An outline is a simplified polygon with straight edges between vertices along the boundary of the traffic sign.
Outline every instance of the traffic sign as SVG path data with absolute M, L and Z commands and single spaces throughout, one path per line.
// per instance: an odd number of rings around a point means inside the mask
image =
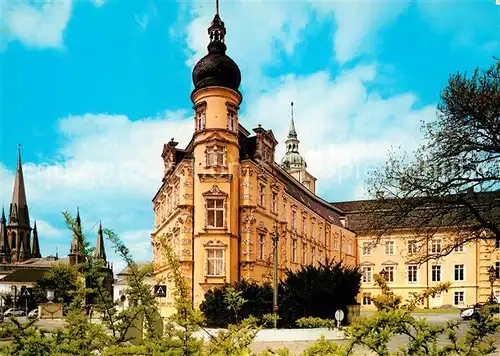
M 155 285 L 154 288 L 154 295 L 157 297 L 166 297 L 166 293 L 167 289 L 166 290 L 166 285 Z
M 340 309 L 335 312 L 335 319 L 340 322 L 341 321 L 344 319 L 344 312 Z
M 29 288 L 23 287 L 20 292 L 20 295 L 23 297 L 27 298 L 31 298 L 32 294 L 32 288 Z

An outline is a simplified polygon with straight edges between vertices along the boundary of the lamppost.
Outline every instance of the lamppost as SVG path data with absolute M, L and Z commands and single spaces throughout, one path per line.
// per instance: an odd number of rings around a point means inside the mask
M 387 281 L 386 276 L 387 278 L 388 273 L 385 269 L 384 267 L 379 273 L 379 275 L 385 280 L 383 281 Z
M 19 298 L 18 294 L 17 293 L 17 287 L 16 285 L 12 285 L 11 287 L 12 301 L 13 305 L 11 306 L 15 309 L 16 309 L 16 305 Z
M 493 304 L 495 300 L 494 291 L 493 286 L 496 279 L 496 269 L 492 264 L 488 270 L 491 291 L 490 298 L 490 303 Z
M 273 304 L 274 324 L 274 328 L 277 329 L 278 313 L 278 257 L 278 247 L 279 237 L 278 228 L 275 224 L 275 233 L 273 239 L 274 254 L 273 255 L 274 259 L 273 272 Z

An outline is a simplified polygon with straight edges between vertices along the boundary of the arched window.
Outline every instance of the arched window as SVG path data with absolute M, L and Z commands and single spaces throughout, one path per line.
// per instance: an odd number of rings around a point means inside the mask
M 16 248 L 16 234 L 17 233 L 13 232 L 11 234 L 11 246 L 12 250 L 14 248 Z

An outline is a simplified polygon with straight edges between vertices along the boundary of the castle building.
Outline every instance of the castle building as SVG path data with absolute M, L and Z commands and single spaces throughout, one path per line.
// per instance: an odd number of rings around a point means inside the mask
M 405 299 L 411 298 L 413 294 L 422 292 L 428 288 L 444 282 L 451 282 L 448 291 L 432 296 L 424 301 L 421 307 L 430 308 L 438 308 L 445 306 L 461 307 L 487 302 L 492 294 L 500 303 L 500 239 L 475 239 L 461 246 L 454 248 L 446 256 L 431 259 L 423 263 L 417 263 L 414 258 L 421 251 L 426 251 L 430 255 L 443 252 L 457 236 L 454 226 L 440 223 L 441 227 L 433 226 L 425 226 L 430 231 L 435 231 L 425 243 L 416 233 L 419 222 L 403 221 L 389 233 L 384 234 L 376 245 L 372 242 L 377 235 L 373 230 L 374 225 L 367 221 L 368 212 L 374 207 L 378 210 L 377 202 L 372 200 L 332 203 L 347 213 L 351 228 L 356 234 L 358 249 L 358 261 L 362 273 L 360 301 L 364 309 L 375 309 L 371 299 L 380 293 L 380 288 L 375 285 L 373 276 L 382 271 L 386 272 L 386 280 L 393 291 Z M 495 268 L 494 280 L 490 280 L 490 268 Z M 497 191 L 489 194 L 500 198 Z
M 243 279 L 260 282 L 272 281 L 273 239 L 278 237 L 279 277 L 283 276 L 286 268 L 296 270 L 302 265 L 333 259 L 354 266 L 357 262 L 357 247 L 354 233 L 349 230 L 345 214 L 315 194 L 316 180 L 307 170 L 306 160 L 299 154 L 299 142 L 292 113 L 285 154 L 280 165 L 275 162 L 275 149 L 278 143 L 272 131 L 259 125 L 250 132 L 240 124 L 238 113 L 243 97 L 239 90 L 242 75 L 237 65 L 226 53 L 226 29 L 216 7 L 217 11 L 208 29 L 209 38 L 208 53 L 195 65 L 192 75 L 194 87 L 191 97 L 193 104 L 193 136 L 186 148 L 181 149 L 173 139 L 163 146 L 164 176 L 160 187 L 153 200 L 155 218 L 152 239 L 156 281 L 172 289 L 168 276 L 168 271 L 161 262 L 164 257 L 159 241 L 160 237 L 166 237 L 180 258 L 183 275 L 191 282 L 193 303 L 199 305 L 208 289 Z M 172 312 L 173 299 L 168 297 L 162 303 L 162 314 Z
M 77 264 L 85 261 L 81 249 L 81 242 L 82 230 L 80 214 L 78 208 L 75 220 L 75 230 L 72 238 L 70 252 L 67 258 L 59 258 L 58 254 L 42 257 L 36 222 L 31 226 L 21 159 L 21 152 L 19 147 L 18 152 L 18 158 L 13 190 L 13 195 L 9 210 L 9 216 L 7 221 L 3 208 L 0 220 L 0 287 L 18 286 L 30 286 L 43 276 L 54 263 Z M 102 227 L 100 223 L 93 257 L 103 261 L 108 274 L 112 278 L 112 265 L 107 261 L 104 243 Z

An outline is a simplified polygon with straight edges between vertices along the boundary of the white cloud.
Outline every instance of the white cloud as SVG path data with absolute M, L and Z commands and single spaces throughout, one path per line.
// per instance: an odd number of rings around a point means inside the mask
M 60 229 L 53 226 L 48 222 L 43 220 L 37 219 L 36 218 L 31 220 L 36 221 L 37 227 L 38 235 L 50 238 L 57 238 L 61 237 L 70 233 L 68 229 Z
M 236 61 L 245 75 L 243 83 L 246 91 L 267 87 L 266 78 L 263 74 L 266 65 L 276 64 L 277 54 L 283 51 L 291 55 L 296 45 L 300 42 L 300 31 L 306 27 L 308 19 L 308 13 L 305 9 L 304 3 L 296 2 L 280 2 L 246 1 L 240 0 L 221 4 L 220 14 L 227 28 L 226 43 L 228 47 L 227 54 Z M 192 67 L 202 57 L 207 53 L 208 37 L 207 30 L 214 15 L 214 7 L 212 3 L 208 6 L 206 2 L 194 0 L 190 9 L 193 16 L 187 24 L 187 43 L 189 50 L 187 64 Z M 185 6 L 180 8 L 185 11 Z
M 64 31 L 71 15 L 72 5 L 72 0 L 61 1 L 53 0 L 35 2 L 23 0 L 15 1 L 3 0 L 0 20 L 2 23 L 2 40 L 8 43 L 9 41 L 18 40 L 28 46 L 42 48 L 47 47 L 58 48 L 62 47 Z
M 335 57 L 340 63 L 344 63 L 362 54 L 373 51 L 374 47 L 377 43 L 377 36 L 381 28 L 390 24 L 401 14 L 406 10 L 411 0 L 402 0 L 389 2 L 377 1 L 372 1 L 350 2 L 343 1 L 323 2 L 313 2 L 313 6 L 317 9 L 319 13 L 327 18 L 332 15 L 336 26 L 336 30 L 333 38 Z
M 0 0 L 0 6 L 1 38 L 0 45 L 2 50 L 8 46 L 9 42 L 18 41 L 29 47 L 38 48 L 54 48 L 59 49 L 64 47 L 64 33 L 70 20 L 74 4 L 74 0 Z M 106 0 L 90 0 L 97 7 L 102 6 Z

